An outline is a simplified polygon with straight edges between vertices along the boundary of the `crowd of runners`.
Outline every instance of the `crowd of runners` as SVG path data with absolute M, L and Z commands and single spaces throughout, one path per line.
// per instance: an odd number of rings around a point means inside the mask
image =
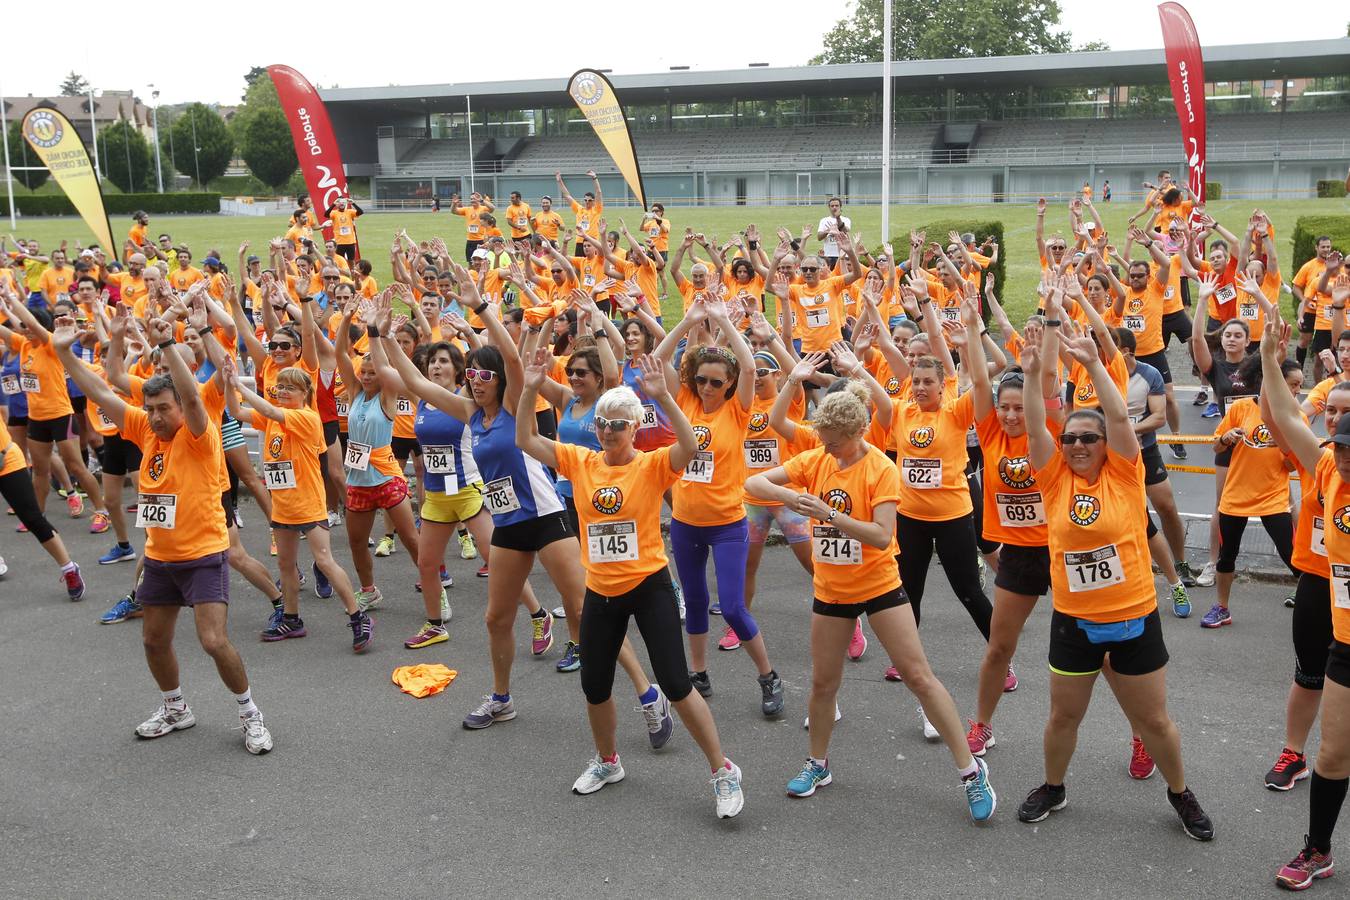
M 630 680 L 652 748 L 672 739 L 676 716 L 707 757 L 718 817 L 737 816 L 745 801 L 738 768 L 705 699 L 714 694 L 710 649 L 749 654 L 757 684 L 717 683 L 725 695 L 757 697 L 763 717 L 788 715 L 780 670 L 809 674 L 807 759 L 784 791 L 803 799 L 833 781 L 829 747 L 844 666 L 868 653 L 864 615 L 893 680 L 913 692 L 925 737 L 946 744 L 972 820 L 987 821 L 998 805 L 989 765 L 1000 697 L 1019 688 L 1013 662 L 1027 617 L 1047 594 L 1052 605 L 1043 783 L 1027 792 L 1016 816 L 1037 823 L 1067 804 L 1065 776 L 1098 676 L 1103 675 L 1133 731 L 1124 760 L 1136 780 L 1160 772 L 1185 834 L 1208 842 L 1215 827 L 1187 783 L 1179 732 L 1169 714 L 1161 608 L 1187 619 L 1195 586 L 1215 588 L 1202 628 L 1228 626 L 1235 566 L 1247 521 L 1257 517 L 1298 582 L 1290 598 L 1294 656 L 1283 742 L 1263 783 L 1281 792 L 1309 779 L 1309 825 L 1303 848 L 1275 877 L 1296 890 L 1333 873 L 1330 840 L 1350 779 L 1350 403 L 1350 331 L 1344 329 L 1350 272 L 1327 237 L 1295 274 L 1281 258 L 1266 214 L 1221 223 L 1164 172 L 1124 234 L 1108 234 L 1088 195 L 1056 210 L 1037 204 L 1035 238 L 1041 269 L 1034 316 L 1010 322 L 989 269 L 1006 250 L 981 234 L 911 232 L 908 245 L 863 245 L 837 198 L 814 230 L 746 227 L 724 243 L 669 221 L 659 203 L 623 224 L 608 216 L 595 175 L 578 201 L 563 182 L 535 210 L 514 192 L 503 209 L 479 193 L 450 204 L 468 236 L 461 254 L 437 237 L 398 231 L 387 245 L 393 281 L 378 285 L 369 262 L 380 241 L 348 200 L 320 212 L 301 197 L 285 234 L 255 247 L 188 248 L 137 214 L 121 248 L 5 246 L 0 275 L 3 419 L 0 429 L 0 492 L 17 524 L 51 556 L 71 601 L 85 597 L 92 560 L 74 561 L 54 526 L 56 505 L 110 542 L 96 565 L 134 564 L 98 580 L 124 594 L 100 618 L 105 625 L 141 618 L 146 658 L 162 701 L 135 733 L 150 740 L 193 726 L 172 639 L 179 610 L 191 608 L 199 641 L 236 699 L 246 748 L 257 755 L 274 746 L 225 623 L 232 568 L 269 602 L 256 624 L 265 643 L 305 638 L 307 617 L 338 615 L 302 597 L 337 598 L 356 654 L 375 642 L 379 607 L 419 601 L 381 594 L 379 568 L 413 567 L 426 622 L 403 643 L 412 652 L 449 640 L 448 552 L 481 561 L 492 690 L 462 723 L 479 730 L 518 716 L 511 681 L 519 606 L 525 607 L 533 655 L 556 652 L 558 672 L 578 672 L 595 748 L 572 790 L 587 795 L 626 777 L 616 747 L 615 666 Z M 1208 559 L 1190 559 L 1162 452 L 1185 459 L 1168 349 L 1176 343 L 1204 384 L 1195 402 L 1214 423 L 1215 495 Z M 933 554 L 986 645 L 973 708 L 962 713 L 928 664 L 918 626 Z M 756 575 L 775 526 L 812 582 L 809 660 L 787 659 L 755 618 Z M 272 563 L 252 557 L 239 540 L 239 494 L 245 491 L 270 527 Z M 552 611 L 529 588 L 536 565 L 562 598 Z M 1313 761 L 1303 751 L 1321 712 L 1321 748 Z M 344 531 L 352 567 L 334 557 L 331 541 Z

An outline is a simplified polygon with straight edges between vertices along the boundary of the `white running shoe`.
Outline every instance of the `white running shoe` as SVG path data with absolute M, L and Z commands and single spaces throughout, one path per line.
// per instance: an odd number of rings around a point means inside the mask
M 598 791 L 606 785 L 616 783 L 624 779 L 626 773 L 623 768 L 621 762 L 617 757 L 613 763 L 604 762 L 597 754 L 592 759 L 583 773 L 574 783 L 572 790 L 573 794 L 582 795 L 590 794 Z
M 1212 562 L 1206 562 L 1200 574 L 1196 578 L 1197 585 L 1208 587 L 1214 585 L 1216 576 L 1216 565 Z
M 355 595 L 357 605 L 359 612 L 366 612 L 381 606 L 383 600 L 382 595 L 378 587 L 374 587 L 371 591 L 358 590 Z
M 244 744 L 249 753 L 256 755 L 261 755 L 273 750 L 273 740 L 269 731 L 265 726 L 261 712 L 256 712 L 241 717 L 241 728 L 244 732 Z
M 729 762 L 715 774 L 711 781 L 714 788 L 717 818 L 732 818 L 740 813 L 744 805 L 744 796 L 742 788 L 742 773 L 738 766 Z
M 558 619 L 566 619 L 566 612 L 565 607 L 560 605 L 552 610 L 552 615 Z
M 440 617 L 443 622 L 450 622 L 452 615 L 452 611 L 448 597 L 448 593 L 443 587 L 440 597 Z
M 921 718 L 924 738 L 930 742 L 939 740 L 941 736 L 937 730 L 932 724 L 926 715 L 924 709 L 920 705 L 918 712 Z
M 840 708 L 836 701 L 834 716 L 834 721 L 837 722 L 841 720 L 842 716 Z M 809 730 L 810 721 L 810 717 L 808 716 L 804 718 L 803 727 L 804 729 Z
M 137 735 L 144 739 L 155 739 L 166 735 L 174 731 L 183 730 L 192 727 L 196 724 L 194 715 L 186 703 L 180 708 L 172 708 L 162 703 L 153 715 L 135 729 Z
M 0 578 L 6 574 L 7 574 L 8 568 L 6 563 L 2 556 L 0 559 Z

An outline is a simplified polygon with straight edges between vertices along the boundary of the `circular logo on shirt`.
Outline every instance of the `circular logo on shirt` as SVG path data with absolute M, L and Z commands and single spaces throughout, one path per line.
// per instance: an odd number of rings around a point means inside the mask
M 46 149 L 56 146 L 62 140 L 64 133 L 62 124 L 52 112 L 45 110 L 37 110 L 28 117 L 25 123 L 25 130 L 27 138 L 38 147 Z
M 909 435 L 909 441 L 915 448 L 925 448 L 932 444 L 935 437 L 935 431 L 932 427 L 924 426 L 912 430 Z
M 852 511 L 852 507 L 851 498 L 845 490 L 837 488 L 831 490 L 822 497 L 825 503 L 832 509 L 846 515 L 851 515 Z
M 1075 395 L 1075 399 L 1080 402 L 1089 401 L 1095 397 L 1095 387 L 1090 381 L 1076 387 Z
M 1004 457 L 999 460 L 997 470 L 1001 479 L 1007 486 L 1018 489 L 1023 489 L 1033 485 L 1035 480 L 1027 457 L 1020 457 L 1012 458 Z
M 1336 510 L 1333 520 L 1337 529 L 1344 534 L 1350 534 L 1350 505 L 1346 505 Z
M 897 377 L 893 376 L 886 381 L 884 388 L 886 392 L 889 396 L 895 396 L 899 394 L 901 386 L 900 380 Z
M 767 415 L 761 412 L 755 412 L 750 418 L 748 426 L 748 431 L 753 434 L 758 434 L 763 432 L 768 426 L 768 420 Z
M 1092 525 L 1099 517 L 1101 510 L 1100 502 L 1096 497 L 1084 494 L 1075 494 L 1069 513 L 1070 520 L 1075 524 L 1082 526 Z
M 277 459 L 281 457 L 283 440 L 282 435 L 275 435 L 268 444 L 268 451 L 273 459 Z
M 706 426 L 700 425 L 695 425 L 693 429 L 697 442 L 698 450 L 702 451 L 707 449 L 711 441 L 711 432 Z
M 158 481 L 163 476 L 165 462 L 163 452 L 154 455 L 146 465 L 146 471 L 152 481 Z
M 1247 439 L 1248 445 L 1256 449 L 1262 449 L 1270 447 L 1274 445 L 1273 438 L 1268 428 L 1265 424 L 1258 424 L 1251 432 Z
M 1141 296 L 1127 300 L 1127 311 L 1132 314 L 1136 314 L 1142 311 L 1143 307 L 1143 300 Z
M 597 489 L 593 494 L 592 505 L 598 512 L 608 515 L 616 514 L 620 511 L 623 501 L 622 491 L 616 486 L 606 486 Z

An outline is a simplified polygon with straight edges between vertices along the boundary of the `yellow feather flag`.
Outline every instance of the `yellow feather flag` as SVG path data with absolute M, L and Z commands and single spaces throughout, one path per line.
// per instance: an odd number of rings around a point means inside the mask
M 23 135 L 94 234 L 109 259 L 120 258 L 120 249 L 114 244 L 100 184 L 84 143 L 69 120 L 56 109 L 37 107 L 24 116 L 22 124 Z
M 639 165 L 625 113 L 612 84 L 602 73 L 592 69 L 581 69 L 569 79 L 568 91 L 615 163 L 644 210 L 647 206 Z

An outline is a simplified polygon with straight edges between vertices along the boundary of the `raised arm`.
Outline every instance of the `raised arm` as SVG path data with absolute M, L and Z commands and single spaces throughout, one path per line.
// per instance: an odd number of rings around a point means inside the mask
M 529 365 L 523 368 L 523 380 L 515 410 L 516 430 L 516 443 L 521 450 L 553 470 L 557 468 L 556 442 L 540 435 L 534 412 L 539 389 L 547 379 L 547 372 L 553 360 L 547 347 L 539 347 L 532 356 Z
M 1132 461 L 1137 459 L 1140 451 L 1137 437 L 1129 417 L 1125 400 L 1101 361 L 1091 337 L 1081 331 L 1069 320 L 1065 319 L 1057 331 L 1057 336 L 1069 355 L 1084 367 L 1092 381 L 1100 404 L 1100 410 L 1106 420 L 1106 437 L 1113 450 L 1126 459 Z
M 201 397 L 198 384 L 182 355 L 164 346 L 166 342 L 173 344 L 173 327 L 162 319 L 154 318 L 146 322 L 147 334 L 152 344 L 164 348 L 161 357 L 167 364 L 184 416 L 184 424 L 194 436 L 201 436 L 206 429 L 213 426 Z
M 1315 471 L 1322 452 L 1321 444 L 1301 415 L 1296 398 L 1287 390 L 1262 391 L 1262 397 L 1266 400 L 1272 423 L 1281 433 L 1288 450 L 1308 472 Z M 1289 325 L 1276 317 L 1266 319 L 1260 349 L 1264 382 L 1275 385 L 1283 383 L 1280 358 L 1283 346 L 1287 344 L 1291 330 Z
M 84 394 L 101 409 L 120 431 L 125 427 L 125 418 L 128 405 L 97 375 L 78 357 L 72 351 L 72 346 L 78 339 L 78 330 L 70 317 L 62 317 L 56 321 L 52 338 L 54 351 L 72 379 Z

